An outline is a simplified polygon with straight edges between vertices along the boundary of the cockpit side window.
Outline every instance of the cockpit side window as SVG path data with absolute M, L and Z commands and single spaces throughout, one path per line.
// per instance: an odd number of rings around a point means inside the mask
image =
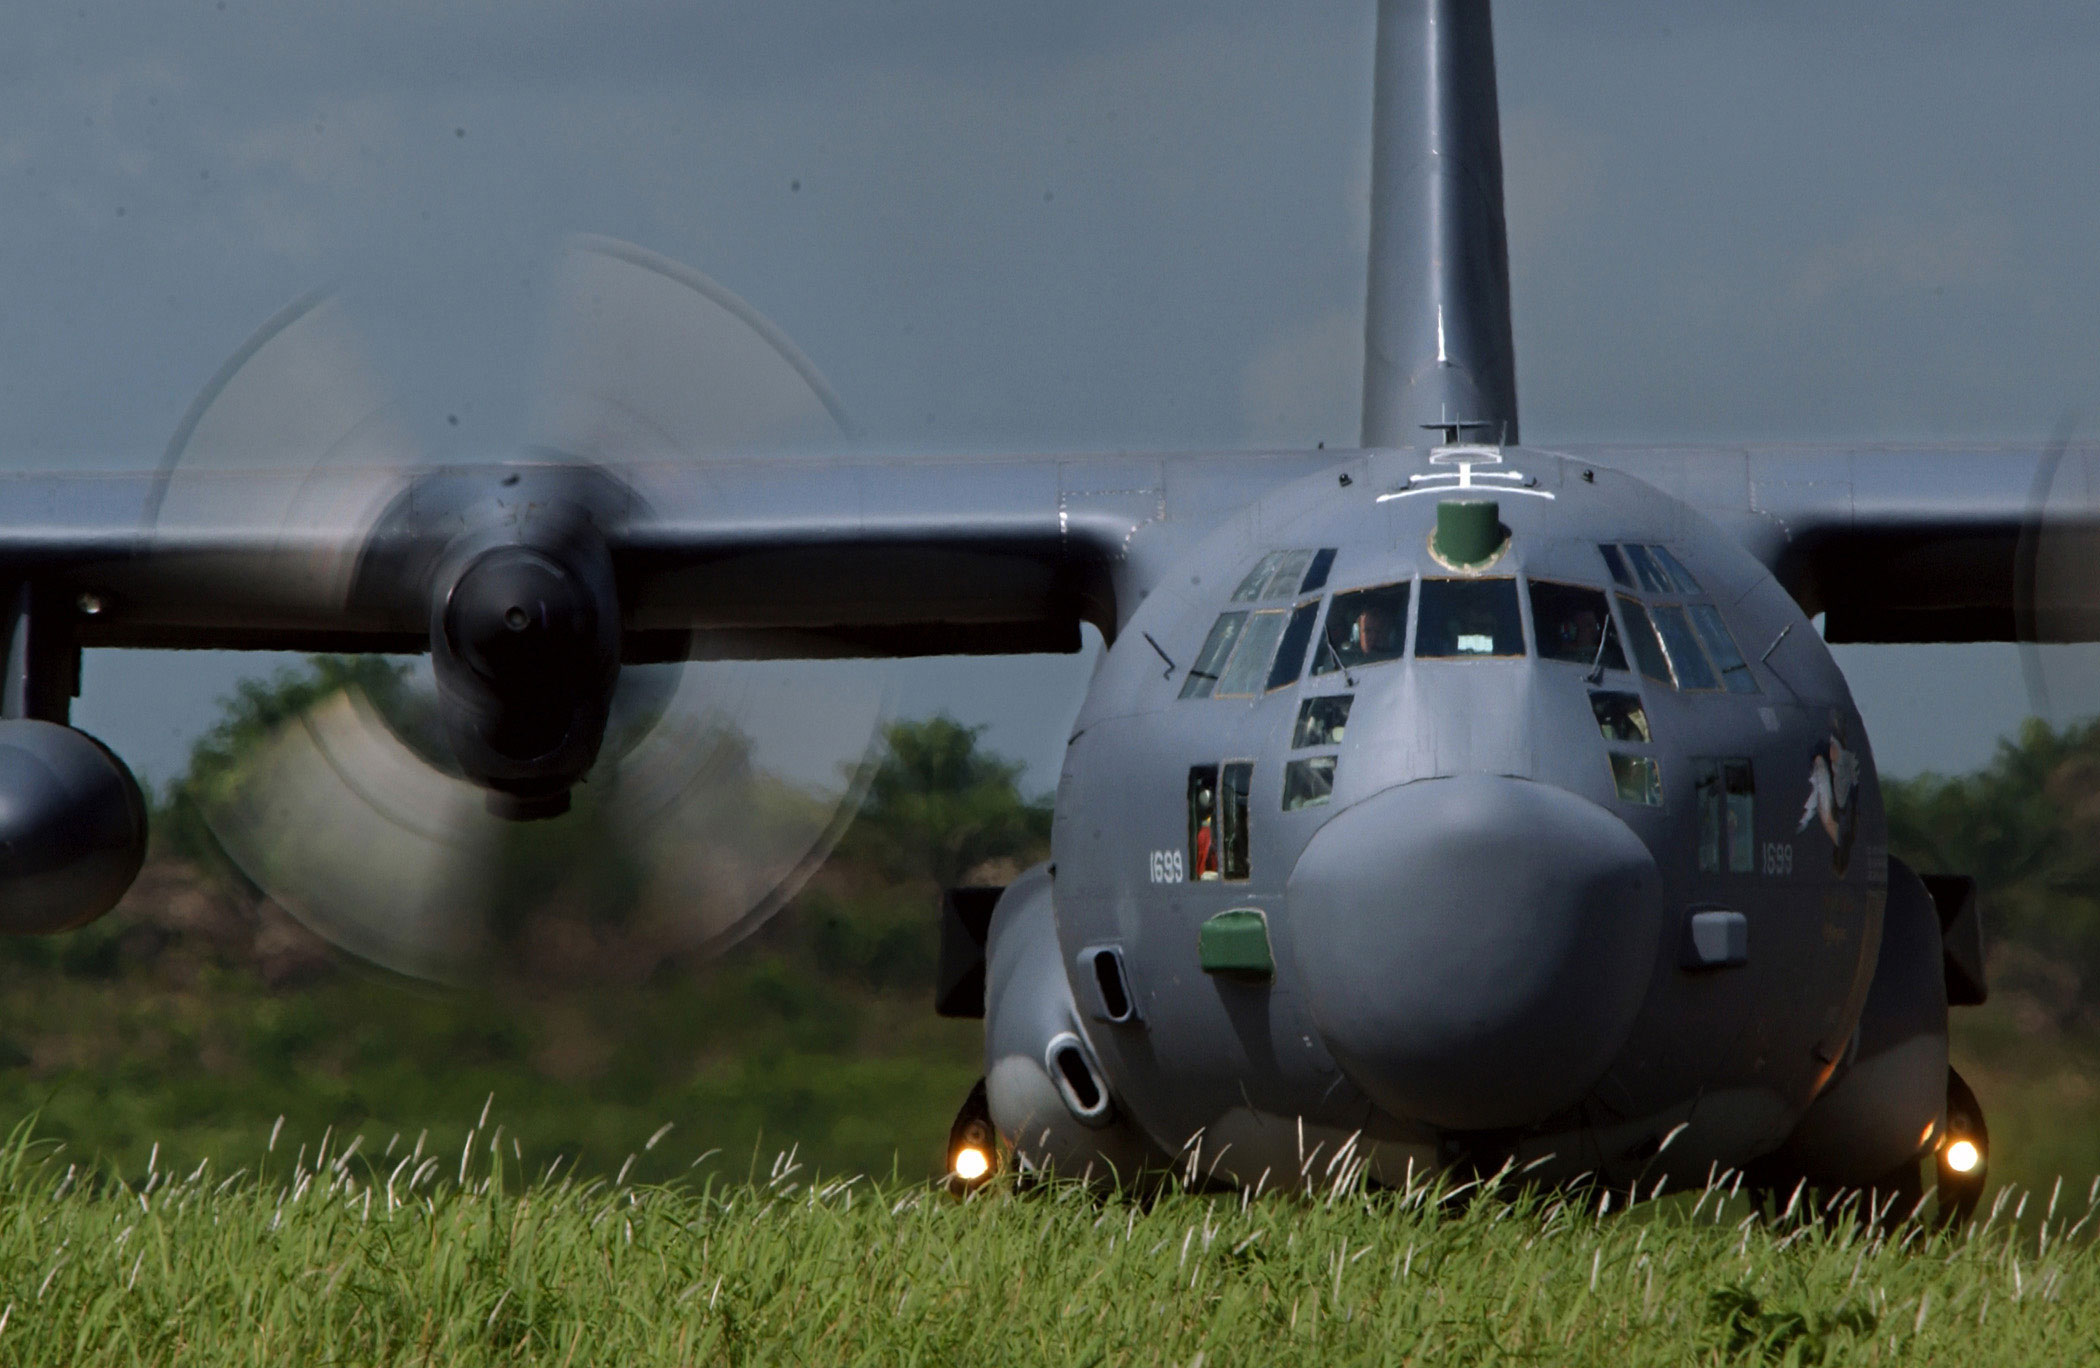
M 1515 579 L 1424 579 L 1416 636 L 1416 658 L 1477 658 L 1523 656 L 1524 642 Z
M 1682 608 L 1674 605 L 1656 605 L 1650 610 L 1654 624 L 1659 634 L 1680 688 L 1690 691 L 1717 690 L 1720 683 L 1704 656 Z
M 1312 672 L 1316 675 L 1398 659 L 1405 653 L 1410 581 L 1335 594 Z
M 1300 706 L 1292 742 L 1293 749 L 1341 744 L 1344 739 L 1346 726 L 1353 702 L 1353 694 L 1325 694 L 1305 699 Z
M 1336 548 L 1321 548 L 1314 556 L 1297 590 L 1301 594 L 1315 593 L 1326 586 L 1337 552 Z
M 1599 548 L 1608 569 L 1615 583 L 1622 587 L 1630 589 L 1634 587 L 1634 583 L 1618 547 L 1611 544 L 1602 544 Z
M 1250 614 L 1230 657 L 1220 673 L 1212 697 L 1252 696 L 1263 691 L 1278 643 L 1285 630 L 1289 614 L 1282 610 L 1262 610 Z
M 1617 596 L 1621 616 L 1634 660 L 1641 674 L 1665 684 L 1674 683 L 1666 657 L 1645 609 L 1635 600 L 1622 594 Z
M 1628 666 L 1610 616 L 1606 594 L 1595 588 L 1533 579 L 1529 583 L 1534 631 L 1540 658 L 1624 671 Z
M 1273 691 L 1296 683 L 1304 666 L 1306 654 L 1320 606 L 1317 599 L 1300 605 L 1291 613 L 1266 684 L 1266 690 Z
M 1636 544 L 1626 544 L 1622 548 L 1639 581 L 1640 587 L 1645 592 L 1658 594 L 1671 592 L 1673 587 L 1665 572 L 1654 558 L 1648 547 Z
M 1217 618 L 1188 674 L 1179 695 L 1182 699 L 1210 697 L 1213 692 L 1225 663 L 1237 641 L 1248 615 L 1244 612 L 1225 612 Z
M 1650 547 L 1658 565 L 1670 580 L 1675 591 L 1682 594 L 1693 595 L 1701 593 L 1702 589 L 1698 582 L 1676 557 L 1672 555 L 1665 547 L 1659 545 Z
M 1654 739 L 1639 694 L 1623 691 L 1592 691 L 1590 695 L 1594 715 L 1604 739 L 1621 742 L 1648 743 Z
M 1317 555 L 1311 548 L 1271 552 L 1262 558 L 1243 579 L 1232 596 L 1233 602 L 1256 602 L 1310 591 L 1301 587 L 1308 578 Z M 1328 564 L 1332 563 L 1333 552 L 1324 551 Z
M 1708 603 L 1690 604 L 1687 610 L 1715 666 L 1719 668 L 1724 686 L 1733 693 L 1755 693 L 1759 691 L 1753 675 L 1716 608 Z

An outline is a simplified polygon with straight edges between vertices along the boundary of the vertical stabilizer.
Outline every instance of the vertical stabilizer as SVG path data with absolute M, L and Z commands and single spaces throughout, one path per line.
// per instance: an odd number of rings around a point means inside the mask
M 1409 446 L 1450 439 L 1516 442 L 1518 433 L 1497 101 L 1489 0 L 1379 0 L 1362 438 L 1364 446 Z

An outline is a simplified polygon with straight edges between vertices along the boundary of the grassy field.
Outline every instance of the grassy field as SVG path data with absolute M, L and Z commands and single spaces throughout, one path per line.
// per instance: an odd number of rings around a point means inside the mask
M 1145 1204 L 1067 1189 L 988 1190 L 962 1202 L 920 1184 L 824 1181 L 783 1160 L 723 1177 L 711 1161 L 674 1186 L 524 1174 L 506 1133 L 490 1122 L 454 1151 L 279 1149 L 260 1174 L 154 1169 L 137 1185 L 95 1180 L 51 1147 L 15 1142 L 0 1159 L 0 1363 L 61 1363 L 1003 1363 L 1024 1364 L 1451 1363 L 2048 1363 L 2080 1361 L 2100 1338 L 2100 1257 L 2090 1241 L 2088 1196 L 2035 1197 L 2017 1225 L 2009 1208 L 1957 1239 L 1908 1225 L 1883 1238 L 1849 1221 L 1760 1223 L 1721 1191 L 1599 1215 L 1595 1201 L 1460 1199 L 1339 1188 L 1255 1201 L 1173 1194 Z

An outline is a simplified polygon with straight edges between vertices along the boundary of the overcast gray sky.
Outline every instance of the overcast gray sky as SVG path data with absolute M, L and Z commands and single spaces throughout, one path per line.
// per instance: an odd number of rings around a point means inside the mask
M 231 0 L 132 0 L 85 7 L 9 6 L 0 32 L 0 458 L 17 467 L 150 464 L 221 361 L 285 301 L 333 279 L 357 300 L 409 406 L 463 419 L 429 434 L 438 454 L 505 449 L 525 396 L 534 287 L 566 233 L 624 237 L 713 274 L 776 319 L 827 374 L 868 439 L 887 445 L 1017 449 L 1349 443 L 1357 430 L 1372 3 L 1006 3 L 1002 0 L 731 4 L 392 1 L 290 6 Z M 2100 426 L 2100 260 L 2092 228 L 2100 198 L 2100 12 L 2084 4 L 1791 3 L 1721 6 L 1505 1 L 1497 10 L 1521 407 L 1531 440 L 2004 437 L 2042 442 L 2071 413 Z M 1842 654 L 1886 768 L 1974 766 L 2025 710 L 2015 652 L 1981 648 L 1855 648 Z M 94 654 L 77 716 L 157 781 L 169 777 L 241 661 Z M 949 706 L 1051 783 L 1085 660 L 913 665 L 911 707 Z

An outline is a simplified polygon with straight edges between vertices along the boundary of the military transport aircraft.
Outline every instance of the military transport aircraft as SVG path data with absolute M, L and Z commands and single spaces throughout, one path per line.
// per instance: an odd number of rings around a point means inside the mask
M 502 933 L 479 892 L 505 841 L 534 821 L 594 803 L 631 858 L 648 913 L 695 951 L 727 944 L 777 907 L 829 850 L 856 791 L 809 781 L 866 748 L 880 698 L 812 691 L 816 660 L 1075 651 L 1089 622 L 1108 643 L 1065 752 L 1050 860 L 1001 889 L 956 889 L 944 905 L 941 1010 L 985 1018 L 985 1077 L 958 1114 L 950 1164 L 968 1182 L 1003 1162 L 1128 1178 L 1173 1169 L 1225 1184 L 1285 1186 L 1339 1161 L 1382 1181 L 1449 1167 L 1668 1187 L 1728 1170 L 1920 1199 L 1929 1162 L 1946 1212 L 1971 1206 L 1985 1175 L 1985 1120 L 1946 1058 L 1949 1007 L 1983 1000 L 1981 930 L 1967 881 L 1921 878 L 1890 857 L 1872 750 L 1828 641 L 2093 640 L 2094 459 L 2086 450 L 1529 446 L 1518 425 L 1490 14 L 1486 0 L 1381 0 L 1361 450 L 893 458 L 843 448 L 838 405 L 811 364 L 753 309 L 706 278 L 624 242 L 576 244 L 534 442 L 499 465 L 423 464 L 361 385 L 345 319 L 329 297 L 303 300 L 269 322 L 211 383 L 154 473 L 0 476 L 0 548 L 8 582 L 0 778 L 5 930 L 60 932 L 106 912 L 141 866 L 146 809 L 122 760 L 66 723 L 83 647 L 261 648 L 428 655 L 431 681 L 415 707 L 354 690 L 280 729 L 211 817 L 228 852 L 258 884 L 345 948 L 410 974 L 470 973 Z M 801 751 L 794 775 L 753 762 L 755 729 Z

